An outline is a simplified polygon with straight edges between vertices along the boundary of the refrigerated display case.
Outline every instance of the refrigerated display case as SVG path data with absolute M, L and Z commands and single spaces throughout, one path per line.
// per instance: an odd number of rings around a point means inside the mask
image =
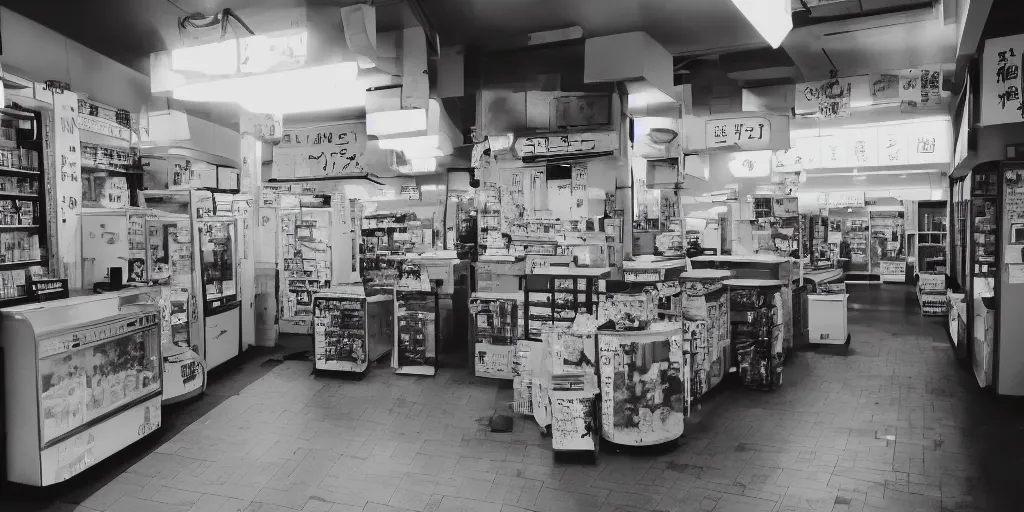
M 162 365 L 160 334 L 160 313 L 155 306 L 140 305 L 123 307 L 120 314 L 102 316 L 118 298 L 105 299 L 88 296 L 3 309 L 0 324 L 0 340 L 5 356 L 7 476 L 10 481 L 31 486 L 48 486 L 68 479 L 158 429 L 161 424 Z
M 870 211 L 870 263 L 871 273 L 877 275 L 882 282 L 896 282 L 901 283 L 906 281 L 906 271 L 907 257 L 905 231 L 905 213 L 901 211 Z
M 172 345 L 188 348 L 200 355 L 204 353 L 205 345 L 199 323 L 195 321 L 199 316 L 199 311 L 196 291 L 193 286 L 193 263 L 191 222 L 187 216 L 161 213 L 146 219 L 146 231 L 147 235 L 146 252 L 147 272 L 151 282 L 168 284 L 170 291 L 171 323 L 170 328 Z
M 207 217 L 197 221 L 199 234 L 198 247 L 201 272 L 203 305 L 205 320 L 206 360 L 212 369 L 236 356 L 241 352 L 241 314 L 238 284 L 237 267 L 238 250 L 237 219 L 228 217 Z

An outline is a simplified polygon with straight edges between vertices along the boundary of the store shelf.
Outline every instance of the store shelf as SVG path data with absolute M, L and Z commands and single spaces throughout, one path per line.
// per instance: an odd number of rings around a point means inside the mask
M 42 174 L 38 171 L 27 170 L 21 169 L 11 168 L 11 167 L 0 166 L 0 175 L 22 176 L 29 177 L 38 177 Z
M 342 181 L 363 180 L 377 185 L 384 186 L 384 184 L 376 179 L 376 175 L 366 174 L 341 175 L 335 176 L 324 176 L 297 178 L 272 178 L 267 180 L 268 183 L 296 183 L 319 182 Z
M 0 298 L 0 308 L 9 307 L 22 304 L 28 300 L 28 296 L 18 296 L 15 297 Z
M 0 270 L 8 270 L 31 267 L 32 266 L 39 266 L 44 264 L 43 260 L 36 259 L 34 260 L 27 260 L 15 262 L 0 263 Z
M 6 192 L 0 192 L 0 199 L 9 198 L 13 198 L 30 199 L 39 200 L 39 193 L 28 193 Z
M 0 231 L 8 231 L 31 230 L 37 229 L 40 227 L 37 225 L 0 225 Z
M 21 120 L 34 120 L 35 116 L 33 113 L 5 107 L 1 107 L 0 110 L 0 115 L 7 117 L 16 119 Z
M 143 175 L 143 170 L 141 169 L 106 168 L 102 167 L 90 166 L 83 165 L 80 170 L 84 173 L 104 173 L 120 175 Z

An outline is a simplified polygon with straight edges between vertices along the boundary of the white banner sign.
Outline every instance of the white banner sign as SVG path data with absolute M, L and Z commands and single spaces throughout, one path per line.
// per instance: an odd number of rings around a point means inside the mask
M 1022 54 L 1024 50 L 1024 34 L 1013 36 L 986 40 L 981 69 L 982 76 L 981 109 L 981 125 L 991 125 L 1021 122 L 1024 117 L 1024 105 L 1021 98 L 1021 76 Z
M 281 143 L 274 148 L 273 167 L 273 177 L 278 178 L 297 178 L 363 174 L 367 172 L 364 163 L 367 145 L 365 123 L 341 123 L 309 128 L 284 130 Z
M 825 203 L 828 209 L 839 208 L 845 208 L 864 207 L 865 203 L 865 199 L 864 192 L 830 192 L 825 194 Z
M 708 119 L 705 124 L 705 133 L 708 149 L 730 147 L 745 151 L 771 149 L 771 120 L 766 117 L 749 117 L 747 118 L 723 119 Z

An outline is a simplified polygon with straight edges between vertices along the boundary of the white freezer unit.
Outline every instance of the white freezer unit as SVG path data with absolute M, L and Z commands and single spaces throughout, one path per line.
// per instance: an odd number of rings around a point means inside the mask
M 110 296 L 88 296 L 3 309 L 0 324 L 0 341 L 5 353 L 4 382 L 6 390 L 7 472 L 9 481 L 32 486 L 48 486 L 68 479 L 158 429 L 161 424 L 162 373 L 159 311 L 157 307 L 145 305 L 119 307 L 117 293 Z M 120 313 L 108 315 L 112 308 L 120 309 Z

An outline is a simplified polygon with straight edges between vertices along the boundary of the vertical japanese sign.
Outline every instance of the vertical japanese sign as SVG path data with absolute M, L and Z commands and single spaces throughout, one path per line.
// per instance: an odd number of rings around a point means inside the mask
M 69 287 L 76 288 L 81 287 L 81 211 L 82 189 L 80 159 L 80 136 L 77 124 L 78 95 L 70 91 L 53 91 L 53 100 L 55 121 L 54 126 L 55 189 L 56 195 L 58 252 L 60 260 L 60 276 L 69 279 Z
M 1001 38 L 986 40 L 982 63 L 981 125 L 991 125 L 1021 122 L 1024 118 L 1024 107 L 1021 100 L 1021 54 L 1024 49 L 1024 34 Z

